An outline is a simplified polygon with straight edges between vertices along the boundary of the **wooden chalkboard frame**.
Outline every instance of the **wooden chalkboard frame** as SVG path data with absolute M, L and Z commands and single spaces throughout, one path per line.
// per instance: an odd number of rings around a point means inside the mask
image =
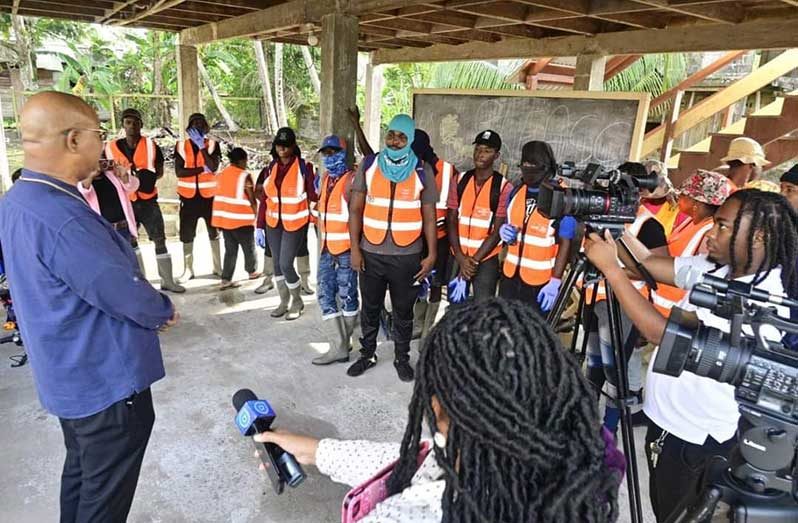
M 628 159 L 630 161 L 639 161 L 640 159 L 651 97 L 649 93 L 625 92 L 579 91 L 523 90 L 479 90 L 457 89 L 414 89 L 411 95 L 411 115 L 415 104 L 415 96 L 428 94 L 439 95 L 499 96 L 504 97 L 526 97 L 595 100 L 616 100 L 637 101 L 638 103 Z

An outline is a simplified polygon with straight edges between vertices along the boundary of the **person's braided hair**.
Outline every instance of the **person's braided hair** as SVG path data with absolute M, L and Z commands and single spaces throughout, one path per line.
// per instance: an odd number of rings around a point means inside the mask
M 757 285 L 765 279 L 770 270 L 776 267 L 781 267 L 781 280 L 785 293 L 792 297 L 798 297 L 798 273 L 796 269 L 796 260 L 798 260 L 798 217 L 789 202 L 781 194 L 751 189 L 735 191 L 726 201 L 735 200 L 740 202 L 740 208 L 733 223 L 732 238 L 729 248 L 730 262 L 733 272 L 739 268 L 734 249 L 740 229 L 742 217 L 747 214 L 750 218 L 750 225 L 746 233 L 747 261 L 742 269 L 745 274 L 749 274 L 752 269 L 754 236 L 757 231 L 761 233 L 765 251 L 764 259 L 755 270 L 753 284 Z
M 444 471 L 446 484 L 442 501 L 443 523 L 544 521 L 549 522 L 603 522 L 616 520 L 619 477 L 604 465 L 605 444 L 600 436 L 597 396 L 570 353 L 565 351 L 545 320 L 524 303 L 496 298 L 484 302 L 470 303 L 450 310 L 430 333 L 419 360 L 413 398 L 410 403 L 408 425 L 401 446 L 401 456 L 387 485 L 392 495 L 408 487 L 418 467 L 417 461 L 424 419 L 433 433 L 437 430 L 430 399 L 435 396 L 450 419 L 445 452 L 435 451 L 436 461 Z

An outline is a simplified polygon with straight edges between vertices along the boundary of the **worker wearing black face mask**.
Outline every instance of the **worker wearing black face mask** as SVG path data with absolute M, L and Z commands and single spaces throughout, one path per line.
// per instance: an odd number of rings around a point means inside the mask
M 548 311 L 553 305 L 560 290 L 561 278 L 567 264 L 571 242 L 576 234 L 576 221 L 570 215 L 556 221 L 547 219 L 537 210 L 537 200 L 540 184 L 556 174 L 556 163 L 552 149 L 546 142 L 530 141 L 523 146 L 520 166 L 522 183 L 510 193 L 507 205 L 507 222 L 500 227 L 500 239 L 509 246 L 503 266 L 503 272 L 498 295 L 510 299 L 517 299 L 529 303 L 542 312 Z

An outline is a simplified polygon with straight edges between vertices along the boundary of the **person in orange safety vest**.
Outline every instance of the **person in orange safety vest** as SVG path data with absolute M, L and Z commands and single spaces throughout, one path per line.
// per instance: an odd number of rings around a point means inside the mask
M 552 307 L 559 293 L 562 276 L 568 261 L 571 244 L 577 232 L 577 221 L 569 215 L 555 221 L 544 217 L 536 207 L 540 184 L 554 176 L 557 171 L 557 164 L 550 145 L 541 141 L 529 141 L 522 147 L 520 168 L 523 184 L 514 190 L 507 205 L 507 222 L 500 227 L 500 237 L 509 247 L 503 266 L 503 274 L 499 288 L 499 296 L 509 299 L 518 299 L 530 304 L 539 312 L 546 312 Z
M 248 155 L 242 148 L 234 148 L 228 153 L 229 165 L 222 170 L 218 176 L 216 194 L 213 202 L 212 225 L 222 231 L 225 243 L 225 250 L 220 290 L 239 286 L 231 280 L 235 270 L 239 246 L 243 251 L 245 262 L 244 266 L 251 280 L 261 277 L 261 273 L 256 270 L 257 262 L 254 249 L 254 225 L 257 209 L 252 178 L 247 169 Z
M 409 363 L 410 342 L 412 336 L 413 310 L 421 283 L 435 266 L 437 254 L 437 238 L 435 208 L 438 198 L 433 167 L 418 158 L 412 147 L 415 135 L 415 122 L 410 116 L 402 114 L 391 119 L 385 138 L 385 148 L 375 155 L 368 155 L 360 165 L 353 181 L 349 213 L 349 229 L 351 241 L 351 265 L 359 273 L 362 304 L 361 323 L 361 357 L 346 371 L 349 376 L 359 376 L 377 364 L 376 345 L 386 290 L 390 292 L 393 323 L 394 365 L 401 381 L 414 380 L 414 372 Z M 427 255 L 422 257 L 423 243 L 427 243 Z
M 200 113 L 194 113 L 189 117 L 186 132 L 188 136 L 185 140 L 177 142 L 175 146 L 175 172 L 178 179 L 177 190 L 180 200 L 179 218 L 180 222 L 179 236 L 183 244 L 184 260 L 184 276 L 194 278 L 193 259 L 193 242 L 195 238 L 197 222 L 201 218 L 205 221 L 210 241 L 214 276 L 221 277 L 221 258 L 218 232 L 211 224 L 213 198 L 216 188 L 216 172 L 220 166 L 221 151 L 217 142 L 207 137 L 210 128 L 204 115 Z
M 347 160 L 347 144 L 343 138 L 332 135 L 324 139 L 319 150 L 322 156 L 324 172 L 319 181 L 318 219 L 317 224 L 320 247 L 320 254 L 317 273 L 318 287 L 318 301 L 324 325 L 329 327 L 330 349 L 324 354 L 312 360 L 314 365 L 326 365 L 338 362 L 348 362 L 352 344 L 352 336 L 358 323 L 359 305 L 357 272 L 352 269 L 349 228 L 349 203 L 353 172 Z
M 137 177 L 139 181 L 139 188 L 129 194 L 137 226 L 143 226 L 149 239 L 155 244 L 156 261 L 161 282 L 161 289 L 178 293 L 185 292 L 185 288 L 174 281 L 172 257 L 167 250 L 164 221 L 158 201 L 158 190 L 155 183 L 164 175 L 164 158 L 161 149 L 151 138 L 142 136 L 141 131 L 143 123 L 141 113 L 135 109 L 129 108 L 122 111 L 121 120 L 126 137 L 106 142 L 103 155 L 107 159 L 111 160 L 127 169 L 131 176 Z M 136 252 L 139 257 L 141 252 L 136 248 Z

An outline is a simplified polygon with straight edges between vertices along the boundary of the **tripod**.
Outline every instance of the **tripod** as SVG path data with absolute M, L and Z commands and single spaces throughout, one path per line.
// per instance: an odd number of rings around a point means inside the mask
M 738 447 L 733 454 L 729 464 L 724 459 L 721 467 L 706 466 L 704 489 L 694 500 L 686 500 L 667 523 L 707 523 L 711 521 L 720 501 L 729 506 L 728 520 L 741 523 L 781 523 L 798 521 L 798 423 L 777 418 L 758 409 L 740 405 L 741 416 L 738 428 Z
M 615 360 L 615 382 L 617 393 L 615 398 L 607 397 L 607 402 L 616 405 L 620 412 L 620 423 L 624 454 L 626 459 L 627 469 L 626 479 L 629 498 L 631 523 L 639 523 L 643 522 L 639 480 L 630 407 L 637 400 L 629 394 L 626 358 L 623 349 L 620 310 L 609 283 L 605 281 L 606 294 L 607 298 L 605 304 L 608 310 L 611 343 Z M 556 328 L 567 305 L 568 300 L 580 277 L 585 282 L 580 292 L 577 314 L 570 349 L 578 358 L 581 363 L 585 356 L 588 342 L 587 329 L 584 333 L 580 352 L 576 352 L 580 323 L 586 304 L 586 289 L 592 284 L 593 292 L 590 307 L 595 307 L 597 291 L 601 275 L 581 252 L 566 277 L 560 293 L 547 318 L 550 325 Z

